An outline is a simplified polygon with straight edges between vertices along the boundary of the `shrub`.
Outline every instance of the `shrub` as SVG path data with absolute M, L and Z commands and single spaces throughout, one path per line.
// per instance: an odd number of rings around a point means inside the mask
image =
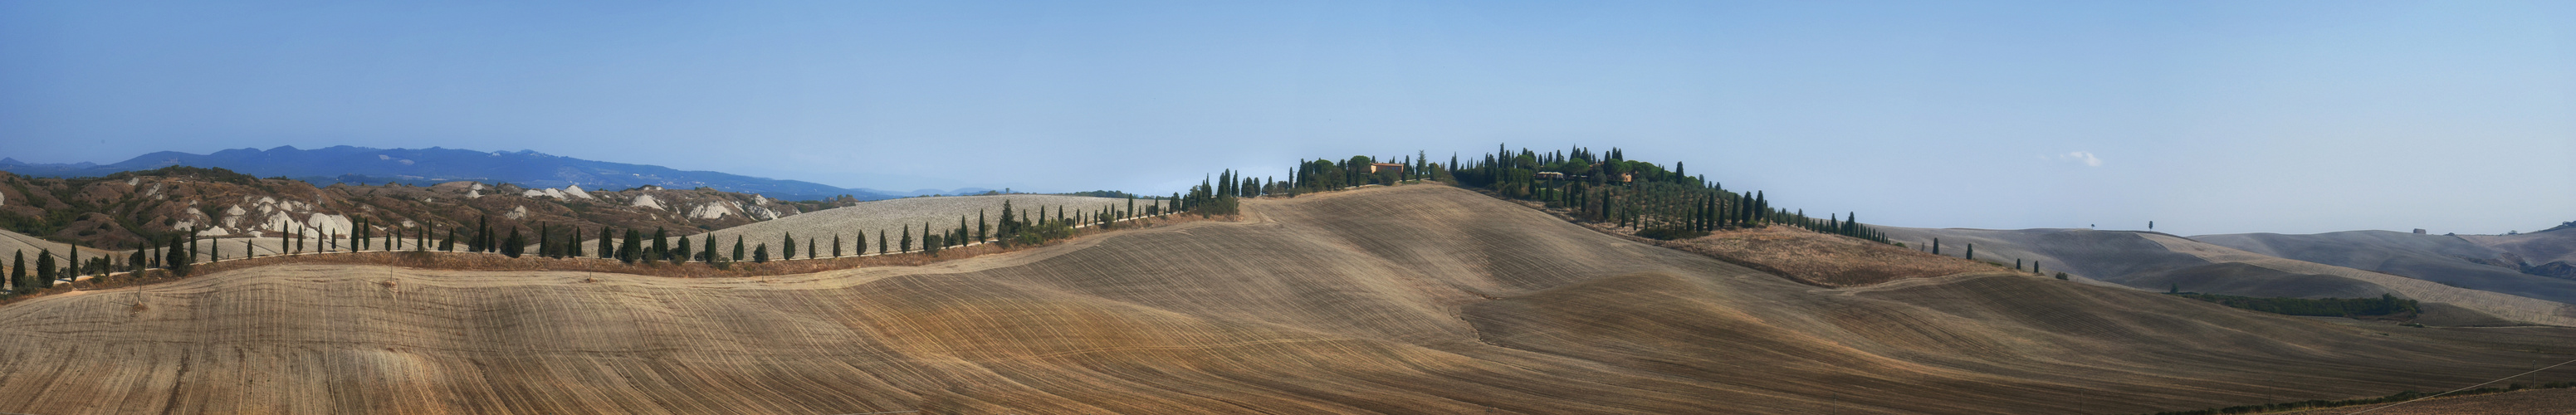
M 1655 227 L 1636 232 L 1637 236 L 1662 240 L 1690 239 L 1710 235 L 1707 231 L 1690 230 L 1679 227 Z

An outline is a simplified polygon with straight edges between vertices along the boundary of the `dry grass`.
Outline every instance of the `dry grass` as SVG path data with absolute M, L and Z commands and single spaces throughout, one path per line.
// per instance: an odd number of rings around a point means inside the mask
M 1880 243 L 1836 235 L 1822 234 L 1791 226 L 1776 226 L 1718 231 L 1699 238 L 1665 241 L 1637 236 L 1637 229 L 1619 227 L 1609 223 L 1585 221 L 1573 217 L 1569 210 L 1549 208 L 1538 202 L 1497 198 L 1497 199 L 1540 211 L 1591 230 L 1638 242 L 1699 254 L 1803 283 L 1828 288 L 1863 286 L 1913 278 L 1926 278 L 1978 272 L 2009 271 L 1994 264 L 1929 254 Z M 1478 190 L 1482 195 L 1495 196 L 1491 191 Z
M 2371 411 L 2372 415 L 2480 415 L 2503 414 L 2551 415 L 2576 414 L 2576 389 L 2538 389 L 2513 392 L 2421 400 Z M 2388 405 L 2388 403 L 2279 413 L 2305 415 L 2340 415 Z
M 1905 279 L 1934 277 L 1976 272 L 1996 272 L 2010 269 L 1981 262 L 1928 254 L 1880 243 L 1835 235 L 1822 234 L 1788 226 L 1771 226 L 1762 228 L 1721 231 L 1705 237 L 1670 241 L 1656 241 L 1656 245 L 1710 256 L 1736 264 L 1767 271 L 1803 283 L 1825 287 L 1849 287 L 1870 285 Z
M 876 266 L 750 278 L 668 278 L 581 271 L 455 271 L 372 265 L 296 264 L 240 269 L 146 287 L 84 292 L 0 305 L 0 413 L 855 413 L 914 410 L 929 414 L 1490 413 L 2136 413 L 2424 390 L 2511 375 L 2550 355 L 2477 341 L 2381 335 L 2382 330 L 2440 330 L 2349 326 L 2243 311 L 2160 295 L 2011 275 L 1912 280 L 1850 289 L 1818 289 L 1699 255 L 1624 240 L 1452 187 L 1398 186 L 1248 203 L 1240 222 L 1200 221 L 1098 235 L 1021 252 L 912 266 Z M 2532 382 L 2576 379 L 2572 371 L 2535 373 Z

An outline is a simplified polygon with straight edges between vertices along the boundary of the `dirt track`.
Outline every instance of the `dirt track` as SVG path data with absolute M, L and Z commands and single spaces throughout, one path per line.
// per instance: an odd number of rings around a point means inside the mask
M 884 267 L 755 279 L 679 279 L 591 273 L 487 273 L 345 266 L 285 266 L 244 270 L 154 286 L 56 296 L 0 307 L 0 413 L 847 413 L 918 410 L 928 413 L 1869 413 L 2133 413 L 2306 399 L 2338 399 L 2472 383 L 2529 369 L 2526 362 L 2560 357 L 2491 346 L 2239 311 L 2189 300 L 2003 273 L 1922 279 L 1847 290 L 1811 287 L 1700 256 L 1621 240 L 1479 195 L 1441 186 L 1401 186 L 1250 203 L 1247 223 L 1202 222 L 1088 238 L 1057 246 L 918 267 Z M 2576 369 L 2534 375 L 2535 380 L 2576 380 Z

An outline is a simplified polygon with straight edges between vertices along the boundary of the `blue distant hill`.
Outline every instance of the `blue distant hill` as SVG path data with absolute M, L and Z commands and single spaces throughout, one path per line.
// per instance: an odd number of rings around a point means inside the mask
M 658 166 L 597 161 L 550 155 L 532 151 L 492 152 L 434 147 L 425 149 L 384 149 L 344 146 L 307 150 L 283 146 L 266 150 L 248 148 L 225 150 L 203 155 L 169 151 L 150 153 L 117 163 L 28 164 L 12 159 L 0 159 L 0 171 L 38 177 L 88 177 L 171 166 L 218 167 L 261 177 L 286 177 L 325 186 L 336 183 L 406 183 L 423 185 L 454 181 L 518 184 L 523 187 L 561 187 L 573 184 L 592 189 L 617 190 L 648 185 L 682 189 L 702 187 L 789 200 L 812 200 L 848 195 L 865 201 L 935 193 L 954 194 L 981 192 L 985 189 L 923 190 L 907 192 L 841 188 L 812 182 L 755 177 L 708 171 L 686 171 Z

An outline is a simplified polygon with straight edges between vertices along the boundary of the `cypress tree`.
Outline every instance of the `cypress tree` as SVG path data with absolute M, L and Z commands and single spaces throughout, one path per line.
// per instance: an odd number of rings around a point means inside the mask
M 902 235 L 898 248 L 901 250 L 897 252 L 910 252 L 913 239 L 911 235 L 909 224 L 903 226 Z
M 616 249 L 613 243 L 614 233 L 610 227 L 603 226 L 598 237 L 596 250 L 598 258 L 605 259 L 611 259 L 616 257 L 615 250 Z
M 27 290 L 29 285 L 26 260 L 23 250 L 15 250 L 8 281 L 15 289 L 21 291 Z
M 838 258 L 843 256 L 842 243 L 842 237 L 836 233 L 834 235 L 834 244 L 831 251 L 834 258 Z
M 478 216 L 478 222 L 474 231 L 474 235 L 468 238 L 468 252 L 488 252 L 487 250 L 490 246 L 485 237 L 491 234 L 487 216 Z
M 984 210 L 980 209 L 976 218 L 976 230 L 974 239 L 978 242 L 988 240 L 987 219 Z M 1131 194 L 1129 201 L 1132 210 L 1133 199 Z
M 782 245 L 782 260 L 791 260 L 795 258 L 797 250 L 792 236 L 792 232 L 783 232 Z
M 185 252 L 183 243 L 180 238 L 174 237 L 168 241 L 168 245 L 163 251 L 163 267 L 175 272 L 183 266 Z
M 753 254 L 754 262 L 759 263 L 764 263 L 769 261 L 769 251 L 766 244 L 764 243 L 757 247 Z
M 32 287 L 38 289 L 48 288 L 52 287 L 54 280 L 59 277 L 57 264 L 49 250 L 40 250 L 36 265 L 37 279 Z
M 1931 253 L 1938 255 L 1942 253 L 1940 251 L 1941 245 L 1938 238 L 1933 238 L 1931 246 Z
M 624 238 L 616 249 L 616 257 L 622 262 L 631 264 L 642 259 L 642 233 L 636 229 L 627 229 Z
M 505 255 L 511 258 L 517 258 L 523 255 L 525 241 L 517 228 L 513 227 L 509 236 L 500 247 L 500 251 Z
M 658 226 L 653 236 L 654 239 L 651 245 L 652 249 L 651 256 L 655 257 L 661 260 L 668 261 L 673 259 L 667 239 L 668 237 L 667 231 L 663 228 Z
M 730 260 L 738 261 L 746 258 L 745 253 L 746 247 L 744 237 L 741 235 L 737 235 L 737 240 L 732 249 Z
M 565 258 L 579 258 L 584 256 L 582 245 L 579 239 L 582 233 L 577 226 L 573 226 L 568 229 L 566 241 L 562 245 L 562 250 L 561 255 Z
M 880 228 L 880 234 L 877 245 L 879 254 L 882 255 L 889 253 L 887 250 L 888 245 L 886 235 Z
M 809 237 L 806 250 L 805 251 L 808 259 L 815 259 L 818 253 L 814 248 L 816 242 L 814 238 Z
M 1971 243 L 1966 245 L 1964 258 L 1974 260 L 1974 250 L 1973 243 Z
M 1018 227 L 1015 222 L 1013 209 L 1010 201 L 1006 199 L 1001 209 L 999 231 L 995 236 L 1002 238 L 1007 238 L 1016 233 Z

